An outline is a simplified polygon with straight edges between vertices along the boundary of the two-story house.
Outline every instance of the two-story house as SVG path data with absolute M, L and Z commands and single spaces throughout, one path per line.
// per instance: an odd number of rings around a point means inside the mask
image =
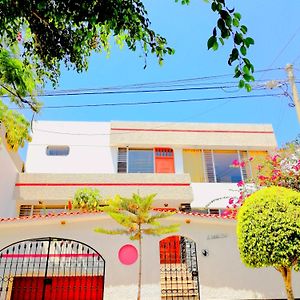
M 252 176 L 267 153 L 276 149 L 276 139 L 271 125 L 236 124 L 128 122 L 66 122 L 42 121 L 33 123 L 32 140 L 29 144 L 24 168 L 17 167 L 4 144 L 0 150 L 0 175 L 1 180 L 7 180 L 0 188 L 1 206 L 0 234 L 0 299 L 115 299 L 128 300 L 135 299 L 138 268 L 136 260 L 138 244 L 124 236 L 109 236 L 96 233 L 93 229 L 99 226 L 113 229 L 119 226 L 105 214 L 71 211 L 67 210 L 67 202 L 72 199 L 77 189 L 87 187 L 99 189 L 104 199 L 118 195 L 129 197 L 135 192 L 142 196 L 156 193 L 154 208 L 163 210 L 176 208 L 178 212 L 162 222 L 166 224 L 180 223 L 180 232 L 170 236 L 148 236 L 143 238 L 143 276 L 142 299 L 277 299 L 284 298 L 284 288 L 279 273 L 270 269 L 256 270 L 248 269 L 241 263 L 236 243 L 235 224 L 234 218 L 222 214 L 222 210 L 227 206 L 229 197 L 238 196 L 237 183 Z M 299 275 L 294 277 L 295 295 L 300 296 Z M 244 162 L 243 166 L 232 167 L 233 161 Z

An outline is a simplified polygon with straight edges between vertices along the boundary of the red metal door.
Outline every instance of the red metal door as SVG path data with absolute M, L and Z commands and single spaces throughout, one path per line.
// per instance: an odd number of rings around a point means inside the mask
M 49 300 L 64 300 L 68 299 L 73 300 L 103 300 L 103 276 L 63 276 L 59 277 L 50 277 L 46 278 L 42 277 L 14 277 L 11 296 L 10 300 L 42 300 L 40 299 Z M 45 295 L 43 299 L 43 290 L 45 287 Z

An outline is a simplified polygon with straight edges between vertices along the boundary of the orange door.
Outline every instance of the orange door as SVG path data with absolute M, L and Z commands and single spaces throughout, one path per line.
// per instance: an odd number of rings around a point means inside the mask
M 158 173 L 175 173 L 174 160 L 174 154 L 173 149 L 169 148 L 155 148 L 155 172 Z

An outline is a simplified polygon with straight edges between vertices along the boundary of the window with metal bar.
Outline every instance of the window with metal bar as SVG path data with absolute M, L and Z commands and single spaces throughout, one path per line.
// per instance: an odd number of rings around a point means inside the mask
M 38 215 L 57 214 L 62 212 L 66 212 L 67 210 L 66 205 L 21 205 L 19 211 L 19 215 L 20 217 Z
M 210 150 L 188 149 L 184 149 L 183 154 L 184 172 L 189 173 L 193 182 L 209 182 L 213 183 L 218 182 L 222 183 L 224 182 L 235 183 L 248 178 L 252 176 L 251 164 L 248 157 L 248 151 L 226 150 Z M 234 161 L 238 162 L 237 166 L 233 166 Z
M 141 149 L 119 148 L 118 153 L 117 172 L 120 173 L 173 173 L 175 172 L 174 157 L 174 153 L 173 149 L 169 148 Z

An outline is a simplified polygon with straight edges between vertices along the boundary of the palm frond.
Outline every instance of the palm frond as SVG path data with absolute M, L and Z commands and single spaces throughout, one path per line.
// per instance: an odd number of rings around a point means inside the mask
M 149 225 L 150 224 L 158 219 L 166 218 L 175 214 L 176 214 L 176 210 L 175 212 L 165 212 L 152 214 L 148 221 Z
M 158 236 L 160 235 L 172 233 L 178 232 L 180 225 L 181 224 L 171 224 L 173 225 L 165 226 L 158 226 L 150 228 L 142 229 L 142 233 L 145 234 L 150 235 L 154 235 Z
M 110 230 L 99 227 L 100 228 L 95 228 L 94 231 L 98 233 L 100 233 L 112 235 L 119 235 L 124 234 L 128 235 L 130 234 L 129 230 L 121 229 Z
M 108 213 L 116 222 L 125 227 L 132 227 L 132 225 L 137 223 L 137 219 L 136 216 L 128 215 L 121 212 L 111 212 L 109 213 Z

